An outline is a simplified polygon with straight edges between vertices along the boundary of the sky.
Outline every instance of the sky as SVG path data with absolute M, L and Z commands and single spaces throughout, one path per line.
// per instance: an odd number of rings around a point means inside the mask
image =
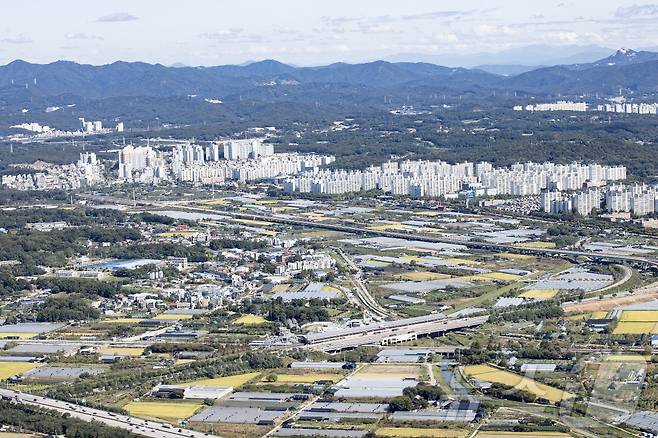
M 434 0 L 115 0 L 100 2 L 85 0 L 31 0 L 22 2 L 3 2 L 0 18 L 0 64 L 18 59 L 39 63 L 66 60 L 94 64 L 105 64 L 118 60 L 170 64 L 201 65 L 237 64 L 255 60 L 274 59 L 297 65 L 317 65 L 340 61 L 355 62 L 390 58 L 402 54 L 424 55 L 469 54 L 500 52 L 529 45 L 570 46 L 593 45 L 616 49 L 622 47 L 636 48 L 658 46 L 658 3 L 604 0 L 464 0 L 456 1 Z

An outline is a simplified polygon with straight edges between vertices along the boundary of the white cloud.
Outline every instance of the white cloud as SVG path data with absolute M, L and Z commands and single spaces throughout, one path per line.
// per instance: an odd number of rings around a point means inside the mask
M 114 13 L 105 15 L 98 18 L 96 22 L 110 23 L 117 22 L 124 22 L 135 21 L 140 18 L 136 16 L 125 12 Z
M 1 41 L 8 44 L 28 44 L 33 42 L 32 38 L 23 34 L 19 34 L 11 37 L 7 37 L 2 39 Z

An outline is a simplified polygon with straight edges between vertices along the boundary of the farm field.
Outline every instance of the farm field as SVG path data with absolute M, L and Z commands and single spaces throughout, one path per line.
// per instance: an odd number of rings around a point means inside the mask
M 339 374 L 317 373 L 313 374 L 277 374 L 277 379 L 275 383 L 312 383 L 316 381 L 325 380 L 329 380 L 335 383 L 343 378 L 343 376 Z
M 141 356 L 145 349 L 141 347 L 121 347 L 105 346 L 107 347 L 102 347 L 98 349 L 98 353 L 103 354 L 123 356 L 127 356 L 134 357 Z
M 0 340 L 3 339 L 18 339 L 22 340 L 29 339 L 36 337 L 39 333 L 17 332 L 0 332 Z
M 619 320 L 623 322 L 627 321 L 632 322 L 658 322 L 658 311 L 654 310 L 624 310 L 621 315 Z
M 494 280 L 505 281 L 515 281 L 523 277 L 518 275 L 500 272 L 491 272 L 489 273 L 485 273 L 477 275 L 477 277 L 482 278 Z
M 102 321 L 103 323 L 112 324 L 136 324 L 144 320 L 141 318 L 112 318 L 110 319 L 106 319 Z
M 513 246 L 521 247 L 530 248 L 551 249 L 556 247 L 556 244 L 552 242 L 536 241 L 532 241 L 530 242 L 524 242 L 516 244 Z
M 24 373 L 28 371 L 37 367 L 38 365 L 33 363 L 17 362 L 4 362 L 0 361 L 0 380 L 3 380 L 15 375 Z
M 585 303 L 576 303 L 563 306 L 565 313 L 587 313 L 610 310 L 617 307 L 651 301 L 658 299 L 658 292 L 652 293 L 645 293 L 593 301 Z
M 123 407 L 130 414 L 138 417 L 147 418 L 158 418 L 168 420 L 180 420 L 185 419 L 191 416 L 204 405 L 196 403 L 182 402 L 148 402 L 132 402 Z
M 227 386 L 236 387 L 240 386 L 249 381 L 258 377 L 261 373 L 257 372 L 248 373 L 235 375 L 231 376 L 220 377 L 208 379 L 202 379 L 193 381 L 185 382 L 186 385 L 201 386 Z
M 613 334 L 649 334 L 658 333 L 658 323 L 654 322 L 640 321 L 623 321 L 618 323 L 613 332 Z
M 476 436 L 476 438 L 536 438 L 559 437 L 571 437 L 571 435 L 565 433 L 557 432 L 503 432 L 485 431 L 483 432 L 479 432 Z
M 507 252 L 505 253 L 501 253 L 499 254 L 500 256 L 509 260 L 531 260 L 535 257 L 529 255 L 512 253 Z
M 559 290 L 528 290 L 521 293 L 518 297 L 533 299 L 549 299 L 553 298 L 558 294 Z
M 464 437 L 468 434 L 468 430 L 450 429 L 431 429 L 407 427 L 384 427 L 376 430 L 376 435 L 383 437 L 419 438 L 459 438 Z
M 535 395 L 546 399 L 554 403 L 558 403 L 563 400 L 575 397 L 575 395 L 541 383 L 517 374 L 495 368 L 488 365 L 473 365 L 464 367 L 464 373 L 476 379 L 490 382 L 503 384 L 514 388 L 518 390 L 524 390 L 530 392 Z
M 154 319 L 159 320 L 177 320 L 190 319 L 195 315 L 187 314 L 162 314 L 155 316 Z
M 426 272 L 410 272 L 402 274 L 401 277 L 403 280 L 416 281 L 428 281 L 444 279 L 450 278 L 450 275 L 424 271 Z
M 251 326 L 263 324 L 267 322 L 262 316 L 249 314 L 244 314 L 234 321 L 234 324 L 239 325 Z
M 419 376 L 419 367 L 414 365 L 367 365 L 354 375 L 364 377 L 380 377 L 378 376 L 396 378 L 414 378 Z
M 622 362 L 646 362 L 651 361 L 651 356 L 647 355 L 639 355 L 627 354 L 629 355 L 621 354 L 611 354 L 605 357 L 605 361 Z

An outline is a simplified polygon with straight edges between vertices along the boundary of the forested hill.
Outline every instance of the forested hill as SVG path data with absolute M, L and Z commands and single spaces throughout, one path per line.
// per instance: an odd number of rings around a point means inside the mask
M 169 67 L 157 64 L 118 62 L 100 66 L 86 65 L 63 61 L 46 64 L 34 64 L 18 60 L 0 67 L 0 100 L 6 104 L 26 100 L 26 94 L 31 101 L 50 96 L 75 96 L 92 99 L 128 96 L 161 97 L 194 95 L 215 99 L 230 99 L 245 93 L 256 93 L 263 96 L 294 89 L 311 98 L 324 98 L 333 84 L 348 88 L 352 96 L 358 100 L 361 93 L 380 92 L 403 92 L 413 97 L 414 93 L 439 92 L 454 95 L 463 93 L 489 95 L 495 90 L 546 96 L 564 96 L 591 93 L 609 94 L 618 93 L 620 89 L 635 93 L 654 93 L 658 91 L 658 53 L 621 50 L 609 57 L 592 63 L 546 67 L 522 73 L 511 77 L 498 75 L 476 69 L 454 68 L 425 63 L 393 62 L 380 61 L 358 64 L 337 63 L 318 67 L 295 67 L 271 59 L 240 66 L 232 65 L 208 67 Z

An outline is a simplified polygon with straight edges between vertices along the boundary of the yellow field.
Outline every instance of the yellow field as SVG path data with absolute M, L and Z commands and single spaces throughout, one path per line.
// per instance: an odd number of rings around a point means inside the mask
M 187 382 L 184 384 L 195 386 L 224 386 L 237 387 L 242 385 L 247 382 L 261 375 L 257 372 L 251 372 L 253 373 L 248 373 L 230 376 L 220 377 L 208 379 L 203 379 Z
M 485 432 L 480 432 L 475 436 L 478 438 L 534 438 L 557 437 L 563 437 L 567 438 L 572 436 L 566 433 L 558 432 L 552 432 L 548 431 L 542 432 L 506 432 L 484 431 Z
M 383 437 L 417 438 L 460 438 L 466 436 L 469 432 L 466 430 L 436 429 L 429 429 L 405 427 L 406 428 L 396 427 L 384 427 L 376 430 L 376 435 Z
M 26 433 L 3 432 L 2 432 L 0 432 L 0 438 L 35 438 L 38 436 L 37 435 Z
M 597 319 L 601 319 L 606 317 L 608 313 L 608 311 L 598 311 L 591 313 L 591 314 L 590 318 Z
M 651 361 L 651 355 L 637 355 L 631 354 L 627 355 L 623 354 L 609 354 L 605 359 L 606 361 L 619 362 L 646 362 Z
M 550 299 L 554 297 L 558 294 L 559 290 L 527 290 L 520 294 L 519 297 L 533 299 L 535 298 L 540 299 Z
M 154 319 L 159 320 L 177 320 L 190 319 L 195 315 L 187 314 L 162 314 L 155 316 Z
M 175 231 L 159 233 L 158 236 L 161 237 L 189 237 L 199 233 L 197 232 L 199 231 L 191 230 L 183 230 L 179 231 Z
M 439 215 L 439 212 L 433 211 L 420 211 L 413 213 L 416 215 L 430 217 L 434 217 Z
M 399 230 L 404 228 L 405 226 L 402 224 L 398 222 L 391 222 L 387 223 L 381 223 L 377 225 L 371 225 L 367 227 L 368 229 L 373 230 L 379 231 L 394 230 Z
M 451 263 L 454 263 L 468 266 L 477 265 L 481 264 L 482 263 L 472 260 L 470 260 L 462 258 L 449 258 L 445 260 Z
M 15 375 L 24 373 L 38 366 L 38 364 L 31 363 L 17 362 L 0 362 L 0 380 L 3 380 Z
M 443 279 L 450 278 L 450 275 L 438 273 L 430 272 L 407 272 L 409 273 L 402 274 L 400 278 L 411 281 L 427 281 Z
M 513 245 L 519 247 L 531 248 L 535 248 L 548 249 L 555 248 L 556 244 L 552 242 L 534 241 L 530 241 L 532 242 L 524 242 Z
M 244 219 L 230 219 L 234 222 L 236 222 L 248 225 L 259 226 L 268 226 L 273 225 L 273 223 L 265 221 L 256 220 Z
M 622 312 L 620 317 L 620 321 L 627 322 L 658 322 L 658 311 L 654 310 L 626 310 Z
M 419 367 L 416 365 L 391 365 L 387 364 L 377 365 L 367 365 L 355 374 L 361 377 L 385 377 L 387 376 L 397 378 L 415 378 L 419 376 Z
M 234 324 L 239 325 L 244 325 L 248 326 L 261 325 L 267 321 L 262 316 L 249 314 L 244 314 L 234 321 Z
M 123 407 L 131 415 L 144 418 L 158 418 L 168 420 L 182 420 L 190 417 L 203 406 L 200 403 L 178 402 L 132 402 Z
M 486 365 L 473 365 L 464 367 L 465 374 L 484 381 L 503 384 L 517 389 L 526 391 L 555 403 L 559 403 L 561 400 L 575 397 L 575 395 L 541 383 L 523 376 L 499 369 Z
M 654 322 L 644 322 L 627 321 L 623 322 L 619 322 L 613 332 L 613 334 L 658 334 L 658 323 Z
M 228 205 L 230 202 L 228 200 L 224 199 L 213 199 L 215 200 L 210 200 L 202 202 L 201 205 L 211 206 L 218 205 Z
M 504 253 L 500 253 L 499 255 L 504 258 L 506 258 L 510 260 L 529 260 L 535 258 L 532 256 L 523 254 L 519 254 L 506 252 Z
M 129 356 L 134 357 L 141 356 L 145 349 L 141 347 L 118 347 L 108 346 L 106 347 L 102 347 L 98 349 L 98 353 L 103 354 L 123 356 Z
M 290 288 L 290 284 L 277 284 L 273 286 L 271 290 L 274 293 L 281 292 L 285 292 Z
M 256 199 L 255 204 L 262 205 L 266 205 L 277 204 L 281 201 L 274 199 L 260 199 L 262 200 L 257 200 Z
M 399 258 L 402 260 L 404 260 L 410 262 L 415 262 L 420 263 L 426 261 L 426 259 L 422 257 L 412 256 L 403 256 Z
M 340 293 L 340 290 L 337 288 L 333 286 L 329 285 L 325 285 L 321 288 L 321 292 L 336 292 Z
M 39 333 L 18 332 L 19 333 L 9 332 L 0 332 L 0 339 L 16 339 L 16 337 L 21 340 L 26 339 L 30 339 L 37 336 L 38 334 Z
M 337 374 L 315 373 L 317 374 L 278 374 L 277 379 L 275 383 L 312 383 L 316 381 L 323 380 L 329 380 L 335 383 L 342 379 L 344 376 Z M 265 381 L 265 378 L 262 380 Z
M 477 277 L 490 279 L 494 280 L 505 281 L 515 281 L 523 277 L 520 275 L 518 275 L 500 272 L 492 272 L 479 274 L 478 273 Z
M 114 324 L 136 324 L 144 320 L 140 318 L 114 318 L 112 319 L 107 319 L 102 321 L 103 323 Z

